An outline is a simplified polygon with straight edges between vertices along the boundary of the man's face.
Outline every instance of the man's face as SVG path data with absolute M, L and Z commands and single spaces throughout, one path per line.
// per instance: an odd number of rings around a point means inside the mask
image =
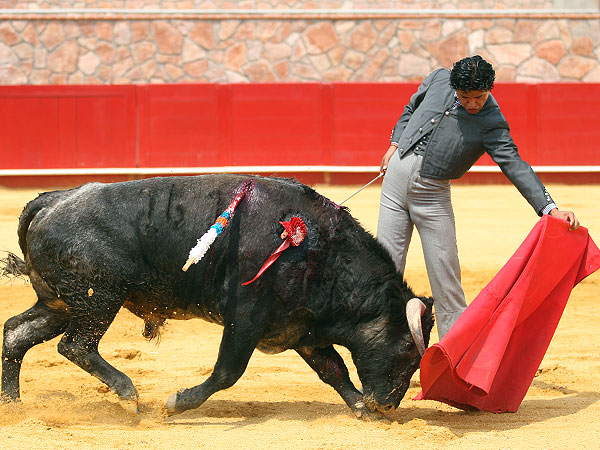
M 489 96 L 490 91 L 486 90 L 468 90 L 470 91 L 457 90 L 456 92 L 459 99 L 462 105 L 466 111 L 470 114 L 476 114 L 482 109 L 486 102 Z

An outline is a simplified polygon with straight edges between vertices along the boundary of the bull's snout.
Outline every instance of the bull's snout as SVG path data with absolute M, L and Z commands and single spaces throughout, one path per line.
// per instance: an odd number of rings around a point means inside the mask
M 391 404 L 382 405 L 378 405 L 377 408 L 378 411 L 385 414 L 387 413 L 391 413 L 395 411 L 396 407 L 395 405 L 390 403 Z
M 381 413 L 385 414 L 393 412 L 397 408 L 396 404 L 390 402 L 380 403 L 375 400 L 374 396 L 371 395 L 365 398 L 365 403 L 368 409 L 372 411 L 377 411 Z

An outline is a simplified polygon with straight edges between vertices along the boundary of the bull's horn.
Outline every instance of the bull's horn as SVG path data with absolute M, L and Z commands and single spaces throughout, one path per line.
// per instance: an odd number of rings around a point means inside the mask
M 419 298 L 411 298 L 406 305 L 406 314 L 409 327 L 412 337 L 421 356 L 423 355 L 426 349 L 422 330 L 421 319 L 426 307 L 424 303 Z

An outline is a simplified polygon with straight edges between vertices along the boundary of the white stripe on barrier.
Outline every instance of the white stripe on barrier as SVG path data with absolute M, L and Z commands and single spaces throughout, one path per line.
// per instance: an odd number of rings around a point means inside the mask
M 319 172 L 342 173 L 378 173 L 379 166 L 217 166 L 215 167 L 170 167 L 136 168 L 64 168 L 42 169 L 0 169 L 0 176 L 51 176 L 74 175 L 149 175 L 170 174 L 179 175 L 213 173 L 254 173 Z M 591 173 L 600 172 L 600 166 L 532 166 L 535 172 L 542 173 Z M 500 172 L 500 168 L 496 166 L 474 166 L 468 171 L 476 173 L 489 173 Z

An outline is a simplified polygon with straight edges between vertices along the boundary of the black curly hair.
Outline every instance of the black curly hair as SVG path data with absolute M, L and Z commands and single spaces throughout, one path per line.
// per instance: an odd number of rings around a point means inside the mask
M 467 57 L 455 63 L 450 74 L 450 84 L 453 89 L 457 90 L 468 91 L 477 90 L 488 91 L 492 89 L 495 81 L 495 72 L 491 64 L 485 61 L 479 54 L 471 57 Z

